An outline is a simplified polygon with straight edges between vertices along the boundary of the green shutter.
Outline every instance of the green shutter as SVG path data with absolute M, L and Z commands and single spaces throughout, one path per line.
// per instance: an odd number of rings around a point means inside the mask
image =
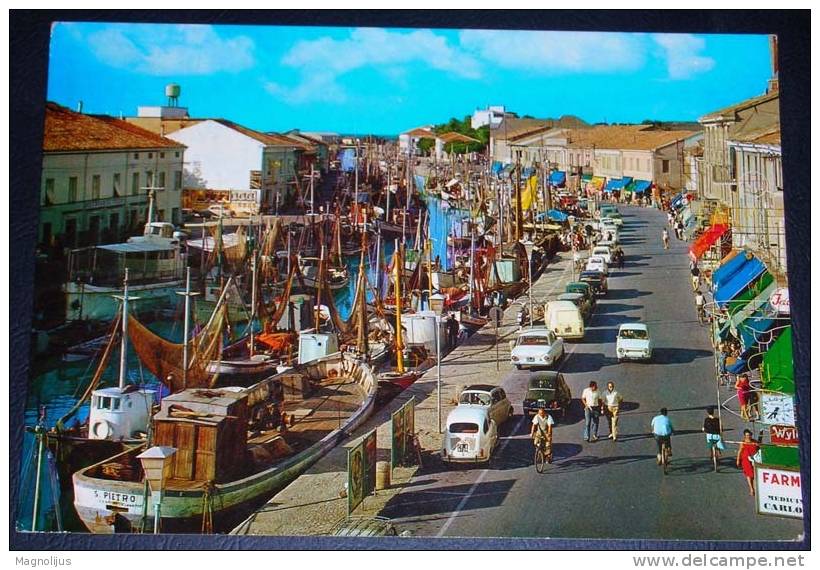
M 793 362 L 791 326 L 788 326 L 765 354 L 762 363 L 761 376 L 763 387 L 767 389 L 793 395 L 795 390 Z

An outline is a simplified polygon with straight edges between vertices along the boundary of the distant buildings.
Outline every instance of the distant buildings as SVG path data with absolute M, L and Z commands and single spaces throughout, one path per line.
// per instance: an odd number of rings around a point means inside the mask
M 493 128 L 499 125 L 507 114 L 503 105 L 497 105 L 493 106 L 490 106 L 486 109 L 476 109 L 471 118 L 471 126 L 474 130 L 487 125 Z M 509 116 L 515 116 L 511 112 Z
M 81 114 L 51 102 L 46 105 L 40 206 L 39 242 L 47 246 L 57 243 L 69 248 L 120 241 L 127 235 L 140 232 L 147 216 L 149 188 L 155 188 L 155 220 L 181 222 L 180 207 L 185 146 L 122 120 L 103 115 Z

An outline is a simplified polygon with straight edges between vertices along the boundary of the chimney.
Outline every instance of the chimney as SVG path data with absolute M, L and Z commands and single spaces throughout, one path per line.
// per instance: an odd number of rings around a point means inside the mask
M 77 113 L 82 113 L 83 111 L 83 102 L 84 101 L 80 100 L 77 105 Z

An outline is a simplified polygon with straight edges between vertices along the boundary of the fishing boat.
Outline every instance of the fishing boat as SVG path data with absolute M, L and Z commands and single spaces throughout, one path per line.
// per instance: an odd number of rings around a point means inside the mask
M 365 421 L 374 410 L 377 382 L 371 368 L 365 361 L 348 353 L 340 352 L 270 377 L 248 388 L 188 389 L 164 398 L 160 411 L 152 419 L 153 445 L 174 447 L 173 465 L 161 499 L 161 531 L 170 533 L 197 532 L 226 532 L 293 480 Z M 148 445 L 135 449 L 126 449 L 78 472 L 73 476 L 75 509 L 88 530 L 95 533 L 133 532 L 149 526 L 154 507 L 137 455 Z
M 305 257 L 300 255 L 298 259 L 300 272 L 305 286 L 313 289 L 317 289 L 319 285 L 319 274 L 320 258 L 312 257 Z M 321 286 L 328 287 L 332 290 L 336 290 L 344 288 L 348 286 L 350 280 L 348 270 L 346 266 L 343 265 L 339 266 L 329 266 L 327 269 L 326 280 Z
M 68 261 L 69 272 L 67 281 L 63 286 L 66 302 L 66 320 L 92 320 L 111 321 L 118 312 L 118 303 L 113 297 L 119 290 L 119 278 L 126 268 L 131 271 L 131 290 L 141 298 L 140 310 L 162 307 L 172 304 L 174 292 L 182 283 L 183 261 L 180 251 L 180 238 L 175 234 L 173 224 L 162 222 L 147 222 L 143 235 L 130 238 L 124 243 L 91 246 L 70 251 Z

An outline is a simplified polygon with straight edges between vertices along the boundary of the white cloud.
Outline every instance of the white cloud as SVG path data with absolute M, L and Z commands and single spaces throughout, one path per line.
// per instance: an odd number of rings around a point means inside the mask
M 590 32 L 533 31 L 464 30 L 459 35 L 461 46 L 470 51 L 478 53 L 481 57 L 505 68 L 525 70 L 538 73 L 575 72 L 620 72 L 636 70 L 643 66 L 645 58 L 645 41 L 642 34 Z
M 653 34 L 652 39 L 664 50 L 668 74 L 670 79 L 688 79 L 697 74 L 711 70 L 715 64 L 714 59 L 699 54 L 705 49 L 705 40 L 690 34 Z
M 300 83 L 292 87 L 283 86 L 276 83 L 267 83 L 268 91 L 293 103 L 316 101 L 344 100 L 346 96 L 343 88 L 336 80 L 343 75 L 368 66 L 377 66 L 386 72 L 391 79 L 397 80 L 403 76 L 402 66 L 420 62 L 434 69 L 468 79 L 478 79 L 481 75 L 480 63 L 476 58 L 451 45 L 447 38 L 430 30 L 417 30 L 410 32 L 399 32 L 376 28 L 360 28 L 352 30 L 349 37 L 341 40 L 325 37 L 313 40 L 297 41 L 283 57 L 281 63 L 300 72 Z
M 250 68 L 254 65 L 254 42 L 246 36 L 223 38 L 210 25 L 111 25 L 102 30 L 89 34 L 86 40 L 91 50 L 99 60 L 113 67 L 132 69 L 140 73 L 159 76 L 174 75 L 204 75 L 219 72 L 235 72 Z

